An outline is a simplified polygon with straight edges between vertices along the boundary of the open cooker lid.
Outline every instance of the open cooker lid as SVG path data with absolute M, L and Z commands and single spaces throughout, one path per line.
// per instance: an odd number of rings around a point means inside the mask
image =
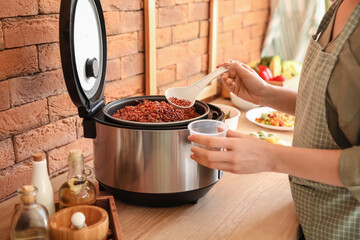
M 104 106 L 104 91 L 107 55 L 106 33 L 103 12 L 99 0 L 62 0 L 60 12 L 60 48 L 63 73 L 68 91 L 73 102 L 78 108 L 80 117 L 87 118 L 91 118 L 98 110 Z

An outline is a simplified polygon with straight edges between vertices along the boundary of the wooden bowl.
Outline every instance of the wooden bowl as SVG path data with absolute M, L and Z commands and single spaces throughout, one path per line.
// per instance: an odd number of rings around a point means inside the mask
M 80 205 L 63 209 L 55 213 L 51 219 L 50 223 L 50 227 L 52 238 L 55 240 L 59 239 L 70 240 L 74 239 L 75 240 L 83 239 L 92 240 L 106 239 L 109 225 L 109 218 L 106 210 L 96 206 L 86 205 Z M 82 212 L 85 216 L 86 220 L 85 220 L 87 227 L 80 229 L 71 229 L 71 216 L 76 212 Z

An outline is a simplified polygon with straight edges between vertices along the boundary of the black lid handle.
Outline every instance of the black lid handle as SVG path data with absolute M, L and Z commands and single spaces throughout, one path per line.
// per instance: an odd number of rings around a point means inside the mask
M 97 60 L 95 57 L 92 59 L 87 59 L 86 62 L 86 75 L 88 78 L 92 77 L 97 78 L 99 75 L 99 65 Z

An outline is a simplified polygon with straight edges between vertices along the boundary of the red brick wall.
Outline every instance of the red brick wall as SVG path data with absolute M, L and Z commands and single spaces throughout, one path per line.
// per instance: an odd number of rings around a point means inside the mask
M 58 24 L 60 0 L 1 0 L 0 5 L 0 200 L 11 194 L 21 185 L 31 181 L 31 153 L 38 151 L 45 151 L 48 161 L 49 173 L 53 176 L 65 169 L 68 151 L 72 148 L 81 148 L 87 158 L 92 158 L 92 140 L 83 138 L 81 119 L 77 116 L 77 112 L 68 95 L 62 74 L 58 38 Z M 156 0 L 157 81 L 158 93 L 162 94 L 168 87 L 188 85 L 207 74 L 208 62 L 209 18 L 210 0 Z M 107 102 L 128 96 L 143 95 L 145 91 L 144 68 L 144 47 L 143 0 L 101 0 L 105 16 L 108 46 L 108 65 L 105 90 Z M 269 0 L 221 0 L 219 4 L 219 29 L 218 62 L 232 57 L 247 62 L 259 57 L 269 12 Z
M 164 1 L 159 0 L 157 10 L 157 30 L 156 34 L 157 42 L 157 79 L 158 93 L 163 94 L 167 88 L 175 86 L 182 86 L 187 85 L 207 74 L 208 50 L 208 29 L 210 13 L 210 5 L 209 1 L 186 1 L 172 0 Z
M 257 59 L 260 57 L 261 49 L 264 38 L 269 17 L 270 0 L 254 0 L 250 1 L 246 0 L 225 0 L 219 2 L 219 18 L 220 16 L 219 24 L 218 47 L 218 62 L 220 62 L 230 58 L 242 61 L 246 63 Z

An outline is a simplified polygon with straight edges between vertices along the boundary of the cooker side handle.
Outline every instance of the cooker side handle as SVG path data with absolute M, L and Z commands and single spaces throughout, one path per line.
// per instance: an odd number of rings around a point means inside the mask
M 99 99 L 101 100 L 89 108 L 80 107 L 78 108 L 79 116 L 84 119 L 83 120 L 83 124 L 82 122 L 84 133 L 84 137 L 86 138 L 90 138 L 95 139 L 96 137 L 96 126 L 93 117 L 104 108 L 105 104 L 105 99 Z
M 95 139 L 96 137 L 96 127 L 95 120 L 92 118 L 88 119 L 84 118 L 82 123 L 84 131 L 84 137 L 86 138 L 90 138 Z

